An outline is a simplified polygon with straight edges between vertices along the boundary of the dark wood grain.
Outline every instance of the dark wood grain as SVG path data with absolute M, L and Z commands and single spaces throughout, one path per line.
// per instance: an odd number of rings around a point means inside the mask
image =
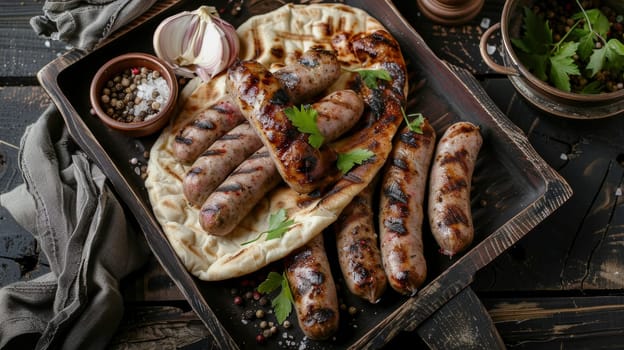
M 489 349 L 493 350 L 506 348 L 487 311 L 475 293 L 468 287 L 463 290 L 443 307 L 438 310 L 428 319 L 418 327 L 417 332 L 431 349 L 452 350 Z
M 0 193 L 8 192 L 23 182 L 18 166 L 18 150 L 21 138 L 27 126 L 35 121 L 51 102 L 44 90 L 38 86 L 25 86 L 23 87 L 0 87 L 0 103 L 3 107 L 3 113 L 0 113 Z M 0 287 L 18 280 L 31 279 L 49 271 L 49 267 L 39 261 L 39 252 L 36 240 L 14 220 L 4 207 L 0 207 Z
M 2 60 L 0 64 L 0 85 L 36 84 L 35 76 L 38 70 L 67 50 L 66 45 L 57 41 L 48 40 L 37 36 L 29 23 L 31 17 L 43 14 L 42 1 L 20 1 L 6 0 L 0 2 L 0 43 L 2 43 Z
M 498 299 L 500 298 L 483 299 L 484 303 L 497 327 L 509 348 L 520 349 L 621 349 L 624 339 L 624 320 L 621 316 L 624 309 L 624 298 L 620 296 L 605 296 L 547 297 L 543 297 Z

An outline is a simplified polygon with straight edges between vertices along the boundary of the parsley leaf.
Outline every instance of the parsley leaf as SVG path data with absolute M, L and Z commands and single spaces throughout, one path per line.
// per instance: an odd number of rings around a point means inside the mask
M 590 72 L 590 76 L 594 76 L 597 73 L 602 70 L 604 66 L 607 48 L 603 46 L 602 48 L 593 50 L 593 53 L 591 54 L 590 59 L 586 67 Z
M 386 69 L 380 68 L 382 69 L 364 69 L 362 68 L 354 69 L 342 68 L 345 70 L 350 72 L 354 72 L 358 73 L 368 88 L 372 89 L 376 89 L 378 87 L 377 83 L 377 79 L 379 79 L 387 81 L 391 81 L 392 79 L 389 73 Z
M 257 290 L 258 292 L 266 294 L 271 292 L 275 290 L 279 287 L 281 286 L 282 275 L 279 274 L 275 272 L 270 272 L 267 277 L 267 279 L 260 284 L 258 285 Z
M 408 115 L 406 115 L 406 114 L 403 108 L 401 108 L 402 113 L 405 121 L 410 131 L 420 134 L 424 133 L 423 132 L 421 128 L 424 122 L 424 116 L 420 113 L 416 113 Z M 411 117 L 417 117 L 410 122 L 408 119 L 408 116 Z
M 512 39 L 512 43 L 518 48 L 526 53 L 533 54 L 545 54 L 549 51 L 552 44 L 553 44 L 552 31 L 547 21 L 544 20 L 542 16 L 538 16 L 531 11 L 528 7 L 524 7 L 524 25 L 523 23 L 524 32 L 522 37 Z
M 583 27 L 586 31 L 590 32 L 594 31 L 598 36 L 605 38 L 610 28 L 610 23 L 608 18 L 597 8 L 593 9 L 587 10 L 582 9 L 582 11 L 577 13 L 572 16 L 572 19 L 580 20 L 584 19 L 586 20 Z
M 606 48 L 607 50 L 605 55 L 607 60 L 608 67 L 613 70 L 617 71 L 621 71 L 624 67 L 624 44 L 618 40 L 612 37 L 607 43 Z
M 279 294 L 272 301 L 272 305 L 274 309 L 278 323 L 282 324 L 286 319 L 292 310 L 292 306 L 294 303 L 293 297 L 290 288 L 287 278 L 283 275 L 281 283 L 281 290 Z
M 301 106 L 300 110 L 296 106 L 292 106 L 285 109 L 284 112 L 287 117 L 298 130 L 300 132 L 308 134 L 308 143 L 315 148 L 319 148 L 324 142 L 324 138 L 317 126 L 317 122 L 318 112 L 309 106 Z
M 574 42 L 564 42 L 559 48 L 554 55 L 550 57 L 551 68 L 549 77 L 555 86 L 561 90 L 569 92 L 571 91 L 570 82 L 570 75 L 579 75 L 580 73 L 577 65 L 572 57 L 575 53 L 579 44 Z
M 286 210 L 282 207 L 277 213 L 269 215 L 269 227 L 266 231 L 261 233 L 255 238 L 249 241 L 244 242 L 240 245 L 246 245 L 253 242 L 257 241 L 262 235 L 266 233 L 266 240 L 269 240 L 281 238 L 295 223 L 293 219 L 286 220 Z
M 294 224 L 294 220 L 292 219 L 286 220 L 286 211 L 283 207 L 275 214 L 271 214 L 269 217 L 269 230 L 267 231 L 267 235 L 266 240 L 277 239 L 282 237 Z
M 257 288 L 258 292 L 265 294 L 273 292 L 279 287 L 281 287 L 280 293 L 272 300 L 272 304 L 278 323 L 282 324 L 291 312 L 294 302 L 288 281 L 284 273 L 280 274 L 275 272 L 270 272 L 265 281 L 260 284 Z
M 339 153 L 338 156 L 337 165 L 343 174 L 346 174 L 352 168 L 357 164 L 361 164 L 365 161 L 375 156 L 375 154 L 371 151 L 367 149 L 356 148 L 346 153 Z

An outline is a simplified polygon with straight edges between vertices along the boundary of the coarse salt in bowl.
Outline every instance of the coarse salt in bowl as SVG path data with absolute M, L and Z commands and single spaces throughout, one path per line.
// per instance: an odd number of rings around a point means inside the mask
M 109 127 L 132 137 L 140 137 L 149 135 L 163 128 L 168 122 L 175 110 L 178 93 L 177 79 L 174 73 L 160 58 L 144 53 L 128 53 L 116 57 L 105 63 L 96 73 L 91 83 L 90 90 L 90 100 L 94 113 Z M 132 92 L 131 98 L 124 98 L 128 91 Z M 112 94 L 121 92 L 124 97 Z M 140 79 L 135 81 L 136 76 Z

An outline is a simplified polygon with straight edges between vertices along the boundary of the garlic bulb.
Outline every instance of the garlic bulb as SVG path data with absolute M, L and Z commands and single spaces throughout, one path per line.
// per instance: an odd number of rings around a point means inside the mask
M 239 39 L 233 26 L 220 18 L 214 7 L 202 6 L 194 11 L 185 11 L 172 16 L 161 22 L 154 33 L 153 42 L 156 55 L 171 65 L 177 74 L 186 77 L 192 77 L 196 73 L 204 82 L 209 80 L 232 64 L 239 54 Z

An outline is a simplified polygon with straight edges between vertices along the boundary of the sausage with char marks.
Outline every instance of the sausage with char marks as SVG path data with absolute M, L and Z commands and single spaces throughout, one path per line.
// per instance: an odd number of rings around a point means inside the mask
M 395 138 L 393 149 L 385 166 L 385 170 L 381 185 L 379 218 L 381 249 L 385 271 L 392 288 L 401 294 L 414 295 L 425 280 L 427 273 L 427 268 L 423 250 L 422 229 L 424 214 L 423 210 L 427 179 L 432 156 L 435 148 L 435 132 L 426 119 L 421 126 L 422 134 L 410 130 L 408 126 L 404 127 Z
M 202 206 L 200 213 L 200 223 L 203 229 L 210 234 L 222 236 L 228 234 L 271 189 L 278 185 L 281 179 L 273 162 L 270 158 L 267 150 L 263 147 L 262 158 L 256 156 L 246 160 L 218 187 L 207 198 Z M 364 104 L 361 98 L 354 92 L 350 90 L 341 90 L 330 94 L 311 106 L 318 112 L 317 125 L 322 134 L 329 142 L 339 137 L 356 124 L 364 109 Z
M 387 287 L 387 280 L 382 263 L 381 255 L 378 245 L 378 239 L 374 224 L 373 209 L 373 192 L 376 181 L 373 181 L 352 200 L 344 209 L 332 227 L 336 235 L 336 242 L 339 264 L 346 284 L 351 293 L 376 304 Z
M 245 120 L 238 107 L 227 98 L 225 98 L 203 111 L 180 131 L 175 137 L 173 147 L 173 151 L 175 158 L 184 163 L 190 163 L 196 160 L 196 158 L 214 142 L 230 130 Z
M 442 136 L 437 147 L 430 175 L 430 187 L 428 207 L 429 220 L 432 233 L 438 244 L 442 254 L 452 256 L 464 250 L 472 243 L 474 232 L 470 201 L 470 194 L 472 177 L 478 153 L 483 142 L 479 127 L 469 122 L 457 122 L 449 127 Z
M 339 323 L 339 308 L 336 288 L 325 249 L 322 232 L 301 248 L 290 254 L 285 260 L 286 267 L 285 272 L 293 297 L 299 325 L 301 329 L 308 338 L 315 340 L 327 339 L 337 331 Z
M 201 206 L 208 197 L 227 177 L 233 170 L 254 152 L 262 147 L 262 143 L 251 126 L 246 122 L 234 128 L 218 140 L 213 143 L 208 149 L 197 158 L 185 176 L 183 183 L 183 187 L 185 196 L 192 204 Z

